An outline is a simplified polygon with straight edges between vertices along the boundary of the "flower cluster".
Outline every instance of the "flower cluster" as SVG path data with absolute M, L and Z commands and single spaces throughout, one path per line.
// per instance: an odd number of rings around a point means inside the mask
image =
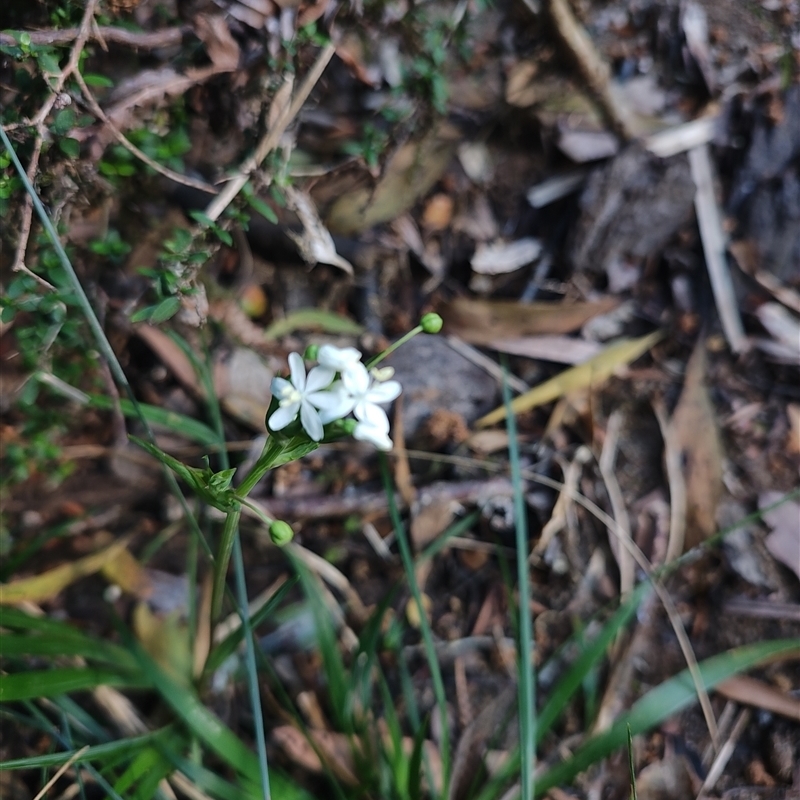
M 390 367 L 368 370 L 361 360 L 362 354 L 355 347 L 341 348 L 323 344 L 318 350 L 317 357 L 319 364 L 307 373 L 303 358 L 297 353 L 289 354 L 290 379 L 274 377 L 271 391 L 280 404 L 268 419 L 270 430 L 279 431 L 291 424 L 299 414 L 302 427 L 313 441 L 319 442 L 324 436 L 323 425 L 343 419 L 352 412 L 356 421 L 353 434 L 356 439 L 369 442 L 381 450 L 391 450 L 393 445 L 389 435 L 389 420 L 382 406 L 400 396 L 401 388 L 399 382 L 391 379 L 394 370 Z

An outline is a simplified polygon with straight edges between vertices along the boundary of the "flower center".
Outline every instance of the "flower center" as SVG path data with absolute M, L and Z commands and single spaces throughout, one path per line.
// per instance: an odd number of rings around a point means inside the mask
M 284 386 L 279 392 L 279 405 L 284 408 L 300 402 L 302 399 L 302 395 L 299 390 L 292 386 Z

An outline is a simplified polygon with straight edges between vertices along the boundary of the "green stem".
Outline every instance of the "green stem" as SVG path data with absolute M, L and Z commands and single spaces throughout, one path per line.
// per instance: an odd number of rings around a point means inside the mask
M 212 595 L 212 606 L 211 617 L 214 621 L 219 617 L 226 584 L 227 571 L 233 549 L 242 509 L 239 505 L 236 509 L 227 513 L 215 565 L 214 581 Z
M 247 497 L 252 490 L 264 476 L 275 464 L 283 451 L 281 443 L 272 436 L 269 436 L 265 444 L 261 455 L 236 490 L 236 495 L 241 498 Z
M 422 325 L 418 325 L 399 339 L 385 350 L 371 359 L 366 363 L 366 367 L 370 369 L 382 361 L 399 347 L 418 334 L 423 332 L 423 328 Z
M 534 786 L 536 725 L 535 708 L 535 685 L 533 673 L 533 649 L 528 557 L 529 551 L 527 520 L 516 426 L 516 418 L 511 408 L 511 397 L 506 359 L 502 360 L 503 372 L 503 396 L 507 414 L 508 447 L 513 491 L 518 577 L 519 605 L 518 609 L 519 629 L 519 706 L 521 773 L 521 800 L 534 800 Z

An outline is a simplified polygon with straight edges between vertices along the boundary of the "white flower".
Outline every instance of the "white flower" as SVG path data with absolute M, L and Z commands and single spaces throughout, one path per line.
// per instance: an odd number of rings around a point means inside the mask
M 299 411 L 302 426 L 313 441 L 320 441 L 323 436 L 323 423 L 317 410 L 331 404 L 332 397 L 329 392 L 322 391 L 332 383 L 335 374 L 333 370 L 322 366 L 314 367 L 307 375 L 302 357 L 296 353 L 291 353 L 288 358 L 290 369 L 291 381 L 278 377 L 274 378 L 271 386 L 273 395 L 279 400 L 279 408 L 269 417 L 269 427 L 274 431 L 281 430 L 295 420 Z
M 365 366 L 360 363 L 354 363 L 342 375 L 342 382 L 353 402 L 353 412 L 359 421 L 382 426 L 384 420 L 388 432 L 388 420 L 385 412 L 379 405 L 390 402 L 397 398 L 402 390 L 400 383 L 393 380 L 370 380 L 370 376 Z
M 360 351 L 353 347 L 341 348 L 326 344 L 319 347 L 318 358 L 320 365 L 336 372 L 344 373 L 354 365 L 361 361 L 362 355 Z
M 369 442 L 378 449 L 385 451 L 390 451 L 393 447 L 393 443 L 388 434 L 389 429 L 387 416 L 384 413 L 382 420 L 375 420 L 376 424 L 370 421 L 362 421 L 358 422 L 353 433 L 353 437 L 358 440 Z M 382 424 L 385 420 L 385 426 Z
M 325 404 L 316 406 L 320 409 L 320 417 L 323 424 L 327 424 L 335 420 L 342 419 L 353 410 L 355 402 L 344 386 L 342 380 L 336 380 L 328 389 L 324 394 L 328 396 L 325 399 Z

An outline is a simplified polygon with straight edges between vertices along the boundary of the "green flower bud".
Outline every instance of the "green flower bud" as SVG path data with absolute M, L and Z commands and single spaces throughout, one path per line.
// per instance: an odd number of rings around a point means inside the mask
M 443 326 L 443 321 L 440 315 L 433 312 L 431 312 L 426 314 L 421 318 L 420 323 L 423 331 L 428 334 L 435 334 L 440 332 Z
M 282 520 L 274 520 L 269 527 L 269 534 L 273 543 L 280 547 L 284 546 L 292 540 L 294 534 L 293 530 L 289 524 Z
M 319 349 L 319 345 L 315 344 L 310 344 L 306 349 L 303 356 L 305 360 L 316 361 L 318 357 Z
M 358 424 L 356 420 L 351 418 L 347 418 L 340 421 L 343 432 L 347 435 L 352 436 Z

